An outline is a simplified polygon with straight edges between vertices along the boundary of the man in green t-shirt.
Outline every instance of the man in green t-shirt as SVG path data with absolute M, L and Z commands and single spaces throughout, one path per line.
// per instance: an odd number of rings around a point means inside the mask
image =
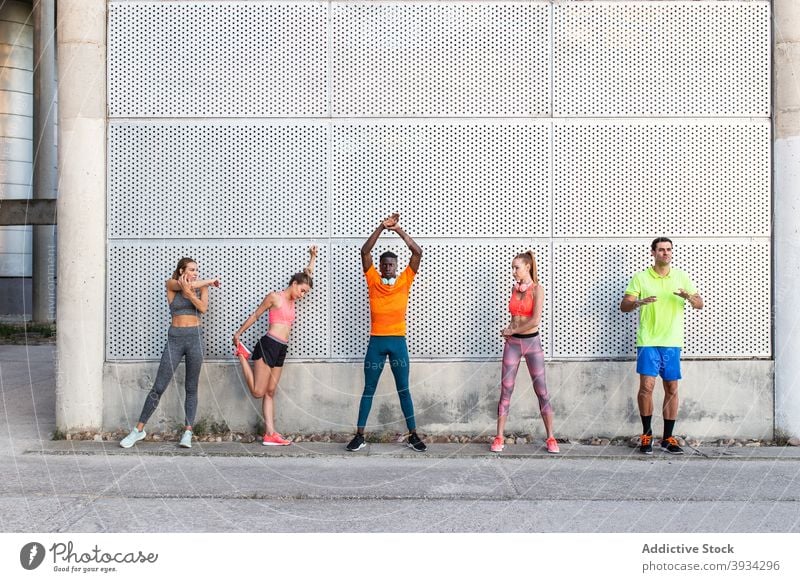
M 701 309 L 704 303 L 687 273 L 670 266 L 672 258 L 672 241 L 665 237 L 658 237 L 651 244 L 651 253 L 654 259 L 653 266 L 634 275 L 626 288 L 620 306 L 621 311 L 626 313 L 639 309 L 639 322 L 636 339 L 637 351 L 637 372 L 639 376 L 638 404 L 643 426 L 639 450 L 645 454 L 652 454 L 652 432 L 653 392 L 657 376 L 661 376 L 665 392 L 663 407 L 664 431 L 661 446 L 664 451 L 673 454 L 684 454 L 673 434 L 679 405 L 678 394 L 678 382 L 681 378 L 680 353 L 684 343 L 684 306 L 687 301 L 695 309 Z

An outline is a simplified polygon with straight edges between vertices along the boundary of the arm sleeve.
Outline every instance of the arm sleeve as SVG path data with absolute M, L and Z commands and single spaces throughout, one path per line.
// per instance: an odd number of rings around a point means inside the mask
M 407 287 L 410 288 L 412 284 L 415 277 L 415 272 L 408 265 L 401 274 L 399 278 L 398 282 Z
M 634 296 L 638 298 L 641 294 L 641 289 L 639 279 L 635 274 L 628 284 L 624 292 L 625 295 L 630 295 Z
M 364 273 L 368 289 L 377 285 L 380 281 L 380 276 L 376 269 L 374 265 L 373 265 Z

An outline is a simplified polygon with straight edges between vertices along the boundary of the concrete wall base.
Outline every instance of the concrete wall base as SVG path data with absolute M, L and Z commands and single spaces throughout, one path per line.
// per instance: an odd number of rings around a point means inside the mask
M 761 360 L 684 361 L 680 410 L 676 433 L 707 441 L 724 437 L 773 439 L 773 362 Z M 547 375 L 557 436 L 572 438 L 631 436 L 642 431 L 636 403 L 637 379 L 634 362 L 559 362 L 547 363 Z M 419 430 L 427 434 L 490 434 L 494 432 L 500 379 L 500 363 L 412 362 L 411 383 Z M 336 364 L 290 363 L 285 367 L 276 398 L 276 427 L 284 433 L 347 432 L 354 430 L 363 378 L 361 362 Z M 235 363 L 207 362 L 201 373 L 198 420 L 225 421 L 232 430 L 252 430 L 261 419 L 260 402 L 250 396 Z M 158 362 L 108 362 L 104 368 L 104 407 L 103 424 L 105 430 L 127 429 L 135 423 L 158 368 Z M 537 402 L 527 373 L 522 365 L 506 430 L 544 435 Z M 374 400 L 368 430 L 376 432 L 403 432 L 405 428 L 391 374 L 386 369 Z M 183 364 L 148 425 L 150 431 L 173 429 L 183 422 Z M 654 431 L 658 436 L 662 428 L 660 409 L 663 391 L 657 386 Z

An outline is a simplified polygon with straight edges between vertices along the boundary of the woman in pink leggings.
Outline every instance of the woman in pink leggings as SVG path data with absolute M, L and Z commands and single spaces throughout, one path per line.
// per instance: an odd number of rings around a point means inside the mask
M 559 453 L 559 447 L 552 430 L 553 412 L 549 399 L 545 378 L 545 365 L 539 330 L 544 298 L 544 289 L 539 283 L 535 258 L 532 250 L 516 255 L 512 262 L 512 271 L 515 282 L 509 303 L 510 323 L 501 333 L 505 339 L 502 364 L 501 394 L 498 406 L 497 434 L 491 445 L 491 452 L 501 452 L 504 447 L 504 430 L 509 411 L 510 402 L 521 357 L 525 358 L 539 404 L 540 411 L 547 435 L 546 448 L 549 453 Z

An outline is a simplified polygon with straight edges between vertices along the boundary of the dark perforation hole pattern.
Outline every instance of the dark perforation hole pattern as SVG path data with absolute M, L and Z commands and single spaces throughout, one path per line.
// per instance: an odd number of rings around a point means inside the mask
M 323 122 L 294 127 L 263 122 L 258 125 L 137 125 L 111 124 L 109 133 L 110 175 L 128 178 L 111 180 L 109 192 L 111 212 L 108 231 L 112 237 L 226 237 L 260 236 L 268 232 L 273 236 L 323 236 L 328 207 L 327 190 L 328 127 Z
M 698 312 L 686 308 L 686 356 L 736 357 L 768 356 L 770 348 L 769 322 L 770 318 L 769 247 L 767 243 L 704 244 L 686 243 L 674 238 L 675 244 L 674 266 L 688 272 L 706 301 L 707 307 Z M 577 356 L 610 357 L 633 356 L 635 351 L 636 314 L 620 314 L 618 305 L 628 281 L 633 274 L 652 263 L 646 243 L 637 246 L 627 242 L 601 244 L 557 244 L 555 248 L 555 286 L 554 357 L 573 357 Z M 721 271 L 718 266 L 724 263 L 730 267 Z M 728 259 L 732 254 L 738 258 L 735 262 Z
M 769 5 L 765 2 L 751 3 L 669 4 L 656 1 L 637 4 L 562 3 L 554 5 L 554 110 L 561 115 L 593 116 L 610 115 L 635 116 L 655 115 L 678 116 L 769 116 Z
M 716 218 L 714 215 L 702 214 L 703 208 L 701 205 L 703 201 L 698 201 L 686 205 L 686 209 L 682 211 L 676 224 L 690 224 L 692 229 L 697 228 L 706 229 L 711 235 L 716 236 L 723 234 L 741 232 L 745 232 L 745 226 L 741 226 L 742 230 L 735 230 L 740 228 L 738 223 L 733 224 L 733 230 L 726 230 L 730 225 L 726 224 L 723 233 L 721 233 L 715 224 L 712 219 Z M 757 221 L 761 226 L 761 231 L 756 232 L 756 234 L 763 233 L 768 227 L 768 214 L 769 210 L 768 195 L 766 198 L 766 202 L 764 202 L 765 198 L 763 194 L 764 190 L 758 188 L 757 184 L 753 186 L 753 192 L 749 192 L 740 196 L 741 199 L 757 197 L 760 205 L 757 211 L 754 207 L 750 215 L 758 215 Z M 170 35 L 170 23 L 169 19 L 158 18 L 163 15 L 157 7 L 149 6 L 147 8 L 150 12 L 147 25 L 143 27 L 144 29 L 155 24 L 162 27 L 157 35 L 160 42 L 174 42 Z M 724 83 L 720 84 L 721 90 L 709 93 L 708 100 L 712 101 L 715 99 L 720 100 L 724 107 L 727 107 L 726 111 L 735 111 L 731 104 L 731 100 L 726 98 L 727 94 L 734 92 L 736 86 L 726 79 Z M 406 101 L 416 99 L 414 91 L 419 89 L 413 86 L 413 84 L 408 84 L 406 87 L 402 87 L 398 93 L 403 95 L 405 100 L 399 104 L 390 102 L 392 101 L 385 99 L 379 104 L 383 108 L 387 103 L 395 112 L 402 111 Z M 585 22 L 590 24 L 596 21 L 604 8 L 603 6 L 592 6 L 588 5 L 576 6 L 572 5 L 577 9 L 583 11 L 584 17 L 588 14 L 586 18 Z M 664 224 L 663 217 L 656 213 L 650 211 L 643 213 L 644 220 L 640 228 L 644 231 L 648 231 L 651 225 L 655 226 Z M 755 147 L 742 148 L 742 159 L 746 160 L 745 154 L 745 150 L 751 153 L 757 149 L 761 155 L 769 156 L 768 137 L 768 128 L 766 132 L 767 137 L 766 142 L 762 137 L 756 140 Z M 169 102 L 175 104 L 181 104 L 181 95 L 185 92 L 189 85 L 182 81 L 181 87 L 171 87 L 168 92 Z M 649 95 L 646 100 L 641 103 L 635 104 L 641 108 L 635 110 L 631 109 L 626 112 L 640 112 L 657 107 L 660 103 L 664 104 L 664 101 L 658 101 L 658 95 L 651 99 Z M 721 192 L 727 187 L 727 183 L 725 186 L 720 186 L 720 190 L 716 191 L 712 188 L 710 191 L 712 195 L 707 196 L 708 201 L 712 201 L 719 206 L 723 206 L 727 203 L 731 203 L 731 196 L 726 199 L 716 193 Z M 693 95 L 700 91 L 697 84 L 698 72 L 696 69 L 690 69 L 687 74 L 690 78 L 686 84 L 691 90 L 691 94 Z M 764 40 L 764 35 L 749 35 L 753 42 L 745 43 L 749 46 L 754 46 L 757 50 L 761 51 L 767 42 L 768 44 L 768 39 Z M 622 172 L 625 165 L 618 160 L 614 160 L 613 163 L 603 167 L 604 176 L 607 181 L 610 175 L 606 170 L 613 167 L 614 172 Z M 595 96 L 588 91 L 580 91 L 580 98 L 584 100 L 581 105 L 581 108 L 596 101 Z M 135 84 L 124 83 L 120 86 L 125 86 L 126 95 L 132 95 L 132 104 L 136 104 L 137 95 L 132 88 L 140 86 Z M 716 105 L 712 102 L 699 105 L 697 110 L 702 114 L 709 114 L 715 110 Z M 175 62 L 177 63 L 174 67 L 170 65 L 168 68 L 170 77 L 180 77 L 180 67 L 185 65 L 185 62 Z M 647 55 L 637 55 L 633 62 L 634 66 L 640 69 L 647 66 Z M 426 103 L 413 102 L 410 108 L 418 114 L 430 110 L 425 107 L 431 104 L 424 104 Z M 163 184 L 169 181 L 168 176 L 162 169 L 159 169 L 157 176 L 159 176 L 151 181 L 156 184 Z M 360 13 L 356 15 L 356 21 L 361 20 L 366 20 L 364 13 L 371 11 L 375 7 L 367 6 L 359 6 Z M 394 177 L 389 176 L 383 176 L 379 181 L 378 186 L 385 188 L 393 184 Z M 761 14 L 757 19 L 756 28 L 761 27 L 764 21 L 763 15 L 768 13 L 763 4 L 757 7 Z M 605 222 L 614 222 L 618 224 L 628 224 L 631 222 L 622 214 L 618 214 L 611 220 Z M 269 35 L 264 34 L 268 29 L 268 22 L 262 18 L 260 21 L 259 36 L 263 38 Z M 657 140 L 653 141 L 652 136 L 647 136 L 641 138 L 641 143 L 646 144 L 652 148 L 657 148 Z M 225 101 L 225 106 L 233 108 L 235 104 L 231 99 L 231 94 L 223 92 L 221 99 Z M 615 101 L 612 105 L 611 110 L 623 110 L 627 102 L 623 99 Z M 411 19 L 416 18 L 419 20 L 419 14 L 428 14 L 421 10 L 415 8 L 406 12 Z M 372 38 L 379 39 L 375 42 L 380 42 L 380 35 L 371 34 L 374 31 L 364 28 L 364 39 Z M 716 7 L 709 10 L 705 8 L 706 12 L 704 14 L 703 19 L 711 19 L 716 18 Z M 357 65 L 349 70 L 354 74 L 350 74 L 346 77 L 353 78 L 357 78 L 361 73 L 359 67 L 362 65 Z M 170 215 L 165 223 L 168 229 L 170 223 L 174 224 L 176 219 L 176 215 L 174 211 L 170 209 Z M 660 112 L 668 115 L 673 114 L 678 110 L 673 106 L 668 104 L 671 108 L 663 108 Z M 758 172 L 762 178 L 768 181 L 768 173 L 764 168 L 768 166 L 761 165 Z M 194 161 L 186 163 L 198 164 L 198 161 L 208 152 L 201 152 L 194 155 Z M 765 111 L 764 105 L 765 101 L 762 97 L 766 92 L 762 90 L 759 94 L 761 112 Z M 719 148 L 706 147 L 705 152 L 713 156 L 719 151 Z M 120 62 L 136 62 L 135 58 L 129 59 L 119 59 L 112 62 L 112 69 L 117 68 L 113 63 Z M 635 13 L 639 16 L 646 13 L 646 9 L 644 12 L 638 8 L 633 13 L 631 7 L 627 7 L 628 13 L 631 14 Z M 445 197 L 445 201 L 448 201 L 452 195 L 443 186 L 441 194 Z M 693 129 L 692 131 L 699 135 L 698 142 L 699 143 L 710 135 L 700 135 L 701 130 Z M 136 74 L 141 77 L 145 77 L 148 69 L 140 67 Z M 764 71 L 764 67 L 760 67 L 748 64 L 749 68 L 748 70 L 756 72 L 760 70 Z M 489 104 L 486 109 L 480 111 L 500 111 L 495 106 L 497 104 Z M 191 107 L 183 107 L 179 113 L 183 115 L 191 113 Z M 259 74 L 257 82 L 261 85 L 266 85 L 265 80 L 267 78 Z M 211 8 L 205 4 L 203 8 L 211 16 L 205 16 L 206 20 L 213 19 L 213 14 L 207 11 Z M 665 20 L 680 20 L 674 17 L 674 8 L 670 8 L 671 12 L 665 13 L 669 16 L 671 13 L 671 17 Z M 354 222 L 352 232 L 361 232 L 360 224 Z M 581 219 L 585 222 L 592 220 L 592 213 L 588 213 Z M 173 185 L 169 184 L 168 188 L 170 188 L 167 199 L 174 196 Z M 501 53 L 509 46 L 503 43 L 511 41 L 502 41 L 497 44 L 502 48 Z M 488 81 L 482 80 L 480 81 L 489 86 L 493 86 L 496 82 L 493 80 Z M 730 184 L 741 186 L 742 180 L 731 180 Z M 511 187 L 505 186 L 498 189 L 499 192 L 507 192 Z M 196 76 L 193 71 L 191 79 L 194 84 L 200 77 Z M 586 59 L 586 54 L 582 53 L 581 60 L 586 63 L 592 59 Z M 154 115 L 158 114 L 158 110 L 152 107 L 149 114 Z M 432 27 L 438 31 L 441 31 L 441 23 L 439 23 Z M 125 34 L 121 38 L 135 38 L 136 35 Z M 594 213 L 594 221 L 598 215 L 606 217 L 606 213 Z M 297 98 L 298 92 L 293 92 L 289 98 L 292 99 Z M 638 259 L 636 260 L 633 268 L 634 270 L 640 267 Z M 679 163 L 681 167 L 690 168 L 685 162 L 681 161 Z M 356 88 L 356 90 L 350 92 L 359 96 L 362 92 Z M 373 164 L 380 164 L 380 158 L 373 158 Z M 652 161 L 645 157 L 644 164 L 646 167 Z M 745 171 L 740 175 L 747 176 L 746 165 L 742 165 Z M 357 174 L 356 176 L 348 178 L 357 182 L 359 177 Z M 470 101 L 465 97 L 460 104 L 462 105 Z M 153 224 L 141 222 L 144 226 L 149 228 Z M 672 154 L 675 159 L 679 156 L 677 150 Z M 128 184 L 132 182 L 129 178 L 121 181 Z M 111 217 L 116 215 L 113 209 L 118 207 L 112 206 Z M 653 133 L 659 133 L 663 135 L 665 130 L 657 130 Z M 738 220 L 744 224 L 745 219 L 743 214 L 741 219 L 733 219 Z M 296 228 L 296 225 L 290 221 L 294 219 L 289 219 L 288 223 L 292 224 L 292 228 Z M 576 265 L 576 272 L 581 272 L 580 265 Z M 195 35 L 198 30 L 202 30 L 202 26 L 198 28 L 193 29 Z M 556 34 L 556 39 L 557 43 L 561 43 L 560 37 Z M 130 221 L 125 224 L 131 224 L 132 218 L 129 217 L 124 220 Z M 718 213 L 717 215 L 729 216 L 729 213 Z M 556 64 L 557 70 L 562 70 L 558 67 L 561 67 L 557 60 Z M 757 83 L 752 83 L 751 86 L 756 87 L 761 86 Z M 134 230 L 133 226 L 128 226 L 129 232 Z M 231 37 L 230 30 L 234 29 L 228 29 L 227 37 Z M 263 182 L 266 178 L 262 176 L 258 181 Z M 576 83 L 580 83 L 582 88 L 585 84 L 580 80 Z M 115 28 L 112 27 L 111 33 L 113 38 Z M 356 276 L 361 275 L 358 271 L 358 267 L 356 267 Z M 115 72 L 112 70 L 112 86 Z M 280 108 L 276 108 L 272 112 L 280 112 Z M 197 55 L 203 53 L 194 53 L 193 58 L 197 58 Z M 442 41 L 442 46 L 456 46 L 454 45 L 447 45 Z M 363 114 L 371 114 L 375 111 L 368 111 Z M 493 228 L 494 224 L 488 224 L 489 228 Z M 579 228 L 575 232 L 583 234 Z M 131 338 L 132 342 L 137 341 L 137 338 Z M 714 137 L 709 141 L 716 143 Z M 681 13 L 680 18 L 684 18 L 685 14 Z M 270 151 L 267 155 L 273 155 L 274 152 Z M 281 205 L 281 214 L 285 207 Z M 752 59 L 753 63 L 757 62 L 757 59 Z M 221 111 L 224 109 L 216 109 L 213 111 Z M 356 23 L 350 22 L 349 27 Z M 745 7 L 739 7 L 746 10 L 751 7 L 744 8 Z M 259 13 L 259 19 L 264 15 Z M 737 141 L 734 137 L 731 141 L 735 142 Z M 768 274 L 763 276 L 768 280 Z M 367 41 L 360 41 L 361 45 Z M 139 257 L 146 261 L 146 257 Z M 246 71 L 246 68 L 242 68 L 241 71 Z M 169 235 L 174 236 L 174 231 Z M 205 181 L 201 186 L 205 187 Z M 616 296 L 613 301 L 617 302 Z M 429 21 L 436 20 L 428 18 Z M 468 44 L 458 46 L 469 46 Z M 739 92 L 742 94 L 746 94 L 746 92 Z M 303 229 L 298 228 L 298 232 Z M 374 56 L 375 51 L 371 52 Z M 649 171 L 653 172 L 652 167 Z M 415 17 L 413 13 L 418 14 Z M 436 25 L 440 27 L 437 30 Z M 698 51 L 700 54 L 704 51 Z M 704 152 L 698 150 L 701 154 Z M 140 214 L 146 214 L 145 211 Z M 557 225 L 560 222 L 556 220 Z M 750 225 L 746 228 L 752 228 Z M 151 233 L 156 231 L 147 231 Z M 356 258 L 357 256 L 357 247 L 356 249 Z M 594 50 L 598 50 L 596 46 Z M 112 181 L 112 189 L 114 187 Z M 578 216 L 577 212 L 574 216 Z M 762 218 L 766 215 L 766 219 Z M 156 350 L 160 350 L 159 346 Z M 640 84 L 635 86 L 640 87 Z M 730 213 L 735 215 L 735 212 Z M 569 219 L 572 220 L 572 215 Z M 545 224 L 548 221 L 544 220 Z M 569 223 L 574 225 L 574 222 Z M 723 62 L 724 59 L 719 61 Z M 764 53 L 768 55 L 768 52 Z M 476 114 L 482 114 L 480 112 Z M 112 156 L 112 160 L 115 158 Z M 749 182 L 747 184 L 753 184 Z M 739 203 L 737 198 L 737 204 Z M 152 212 L 150 209 L 148 212 Z M 575 94 L 574 90 L 572 93 Z M 439 105 L 435 103 L 434 105 Z M 502 197 L 497 198 L 502 199 Z M 499 220 L 498 222 L 503 222 Z M 356 265 L 358 264 L 356 260 Z M 615 323 L 614 325 L 619 325 Z
M 684 236 L 767 236 L 769 232 L 770 193 L 769 166 L 769 125 L 767 121 L 706 123 L 702 124 L 672 122 L 659 124 L 651 122 L 594 123 L 588 121 L 579 125 L 554 125 L 554 213 L 557 236 L 645 236 L 656 230 Z
M 109 111 L 112 116 L 318 116 L 327 114 L 327 5 L 319 2 L 297 3 L 165 3 L 161 4 L 111 3 L 109 10 Z
M 413 287 L 408 310 L 408 337 L 410 354 L 419 357 L 497 357 L 503 348 L 499 332 L 508 319 L 507 308 L 508 295 L 512 282 L 509 266 L 515 254 L 531 246 L 448 244 L 427 244 L 422 265 Z M 333 282 L 337 292 L 333 299 L 334 357 L 363 358 L 369 336 L 369 314 L 367 292 L 358 257 L 358 246 L 342 246 L 334 249 L 334 259 L 341 264 L 334 274 Z M 533 245 L 537 256 L 543 285 L 549 286 L 549 247 L 545 244 Z M 401 264 L 405 266 L 409 253 L 404 246 L 381 239 L 373 252 L 373 261 L 385 250 L 391 250 L 401 256 Z M 549 350 L 549 300 L 543 313 L 543 345 Z
M 226 357 L 231 333 L 269 290 L 282 288 L 291 273 L 304 263 L 306 248 L 301 245 L 286 246 L 259 244 L 217 247 L 114 243 L 109 250 L 109 356 L 113 358 L 158 358 L 168 320 L 162 282 L 183 254 L 200 260 L 202 276 L 220 275 L 225 283 L 222 290 L 212 290 L 210 314 L 205 317 L 208 357 Z M 499 354 L 499 337 L 493 335 L 505 317 L 505 303 L 510 285 L 509 258 L 527 245 L 439 245 L 427 245 L 423 266 L 414 287 L 409 312 L 409 340 L 415 356 L 490 356 Z M 549 265 L 548 245 L 535 245 L 543 283 L 549 291 L 548 273 L 555 273 L 552 296 L 548 292 L 542 333 L 547 346 L 555 338 L 554 356 L 631 356 L 636 318 L 621 316 L 616 308 L 629 276 L 651 263 L 646 245 L 617 244 L 555 245 L 556 269 Z M 676 266 L 688 270 L 710 305 L 704 312 L 687 314 L 687 355 L 768 356 L 769 350 L 769 244 L 699 245 L 676 241 Z M 326 249 L 322 249 L 314 292 L 297 307 L 300 317 L 292 338 L 293 357 L 326 357 L 328 304 L 333 308 L 334 357 L 362 357 L 368 334 L 368 308 L 357 246 L 335 247 L 334 296 L 327 298 Z M 407 250 L 386 240 L 374 252 L 392 249 L 407 261 Z M 715 267 L 733 252 L 740 259 L 721 274 Z M 267 327 L 263 320 L 250 333 L 252 343 Z M 246 267 L 266 263 L 265 271 Z M 736 334 L 735 329 L 751 329 L 749 334 Z M 487 306 L 483 312 L 470 301 Z M 453 270 L 462 274 L 454 283 Z M 759 304 L 759 309 L 741 307 Z
M 514 116 L 545 115 L 549 112 L 548 51 L 548 8 L 545 4 L 485 6 L 477 4 L 441 5 L 371 5 L 335 4 L 333 14 L 334 114 L 348 116 Z
M 210 290 L 209 311 L 203 318 L 207 358 L 228 358 L 232 334 L 250 313 L 254 311 L 266 292 L 284 288 L 292 274 L 300 270 L 307 261 L 307 246 L 258 244 L 208 246 L 195 244 L 181 245 L 116 243 L 109 248 L 109 317 L 108 321 L 109 357 L 123 359 L 156 359 L 160 356 L 169 320 L 163 284 L 181 256 L 191 256 L 199 262 L 202 277 L 221 276 L 224 287 Z M 323 245 L 320 250 L 314 290 L 297 305 L 298 319 L 292 332 L 289 358 L 328 358 L 326 315 L 328 311 L 327 284 L 327 247 Z M 264 316 L 244 338 L 251 345 L 265 332 L 267 320 Z
M 442 122 L 420 126 L 406 123 L 379 123 L 360 125 L 334 125 L 333 153 L 334 197 L 334 235 L 340 236 L 369 230 L 376 208 L 402 208 L 408 230 L 420 236 L 541 236 L 549 234 L 550 214 L 549 187 L 549 124 L 539 124 Z

